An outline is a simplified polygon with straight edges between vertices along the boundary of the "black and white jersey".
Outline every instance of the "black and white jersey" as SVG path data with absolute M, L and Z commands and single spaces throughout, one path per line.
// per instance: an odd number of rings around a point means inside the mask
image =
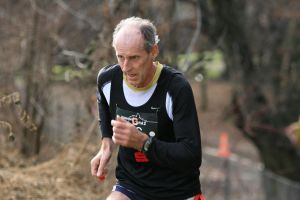
M 98 87 L 98 102 L 102 137 L 112 137 L 111 119 L 114 119 L 118 115 L 135 125 L 140 131 L 147 134 L 151 131 L 155 133 L 153 140 L 148 152 L 145 154 L 134 149 L 123 147 L 119 147 L 118 160 L 118 165 L 116 169 L 116 177 L 121 184 L 134 191 L 139 195 L 146 199 L 153 200 L 181 200 L 200 193 L 199 170 L 201 163 L 201 149 L 200 132 L 195 104 L 191 87 L 182 74 L 169 67 L 157 63 L 157 70 L 151 83 L 144 88 L 136 88 L 126 82 L 119 65 L 112 65 L 105 67 L 99 72 L 97 81 Z

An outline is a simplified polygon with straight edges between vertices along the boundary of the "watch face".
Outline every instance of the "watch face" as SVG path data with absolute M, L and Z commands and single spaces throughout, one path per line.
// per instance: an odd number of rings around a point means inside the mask
M 151 131 L 150 131 L 149 135 L 150 137 L 154 137 L 155 136 L 155 132 Z

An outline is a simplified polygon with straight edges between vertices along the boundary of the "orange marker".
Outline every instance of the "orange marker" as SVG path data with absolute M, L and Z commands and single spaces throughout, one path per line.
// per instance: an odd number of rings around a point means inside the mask
M 230 150 L 229 141 L 228 134 L 226 132 L 222 132 L 220 136 L 219 148 L 218 152 L 218 156 L 223 158 L 227 158 L 229 157 L 231 153 Z

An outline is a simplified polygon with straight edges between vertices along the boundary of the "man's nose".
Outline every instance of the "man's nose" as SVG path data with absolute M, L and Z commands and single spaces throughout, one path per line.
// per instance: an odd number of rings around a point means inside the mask
M 122 68 L 123 72 L 128 72 L 130 69 L 129 60 L 128 59 L 124 59 L 123 66 L 123 70 Z

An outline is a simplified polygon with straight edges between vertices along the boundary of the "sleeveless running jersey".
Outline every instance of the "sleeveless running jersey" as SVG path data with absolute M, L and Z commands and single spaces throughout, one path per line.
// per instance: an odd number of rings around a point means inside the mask
M 190 86 L 182 74 L 167 66 L 163 66 L 159 75 L 158 81 L 145 91 L 135 91 L 128 87 L 123 79 L 123 74 L 119 65 L 111 65 L 103 68 L 99 73 L 97 81 L 98 87 L 98 102 L 100 118 L 100 125 L 102 137 L 112 137 L 111 119 L 114 119 L 118 115 L 134 125 L 142 132 L 147 134 L 151 131 L 155 133 L 152 143 L 147 154 L 145 154 L 134 149 L 120 146 L 118 154 L 118 164 L 116 170 L 116 177 L 118 181 L 127 188 L 132 190 L 145 199 L 154 200 L 181 200 L 197 194 L 201 193 L 199 177 L 200 173 L 199 168 L 201 164 L 201 149 L 200 132 L 196 110 L 192 91 Z

